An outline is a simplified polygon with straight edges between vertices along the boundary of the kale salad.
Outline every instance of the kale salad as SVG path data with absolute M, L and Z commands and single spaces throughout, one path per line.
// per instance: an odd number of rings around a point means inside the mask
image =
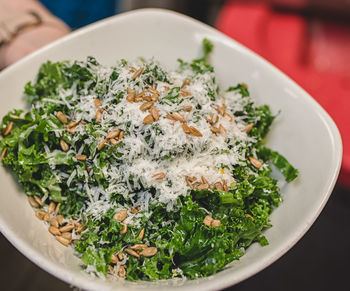
M 294 180 L 299 173 L 282 155 L 264 145 L 264 140 L 275 117 L 267 105 L 258 106 L 251 97 L 246 84 L 240 83 L 226 89 L 219 88 L 209 58 L 213 45 L 209 40 L 203 39 L 203 57 L 189 62 L 179 59 L 179 67 L 173 71 L 167 70 L 156 61 L 140 59 L 132 62 L 122 59 L 113 66 L 102 66 L 93 56 L 84 61 L 45 62 L 40 68 L 35 80 L 26 84 L 24 91 L 31 110 L 12 110 L 2 119 L 1 128 L 0 152 L 3 165 L 12 170 L 23 189 L 37 217 L 45 222 L 50 233 L 63 245 L 73 247 L 77 256 L 81 258 L 82 266 L 87 272 L 103 277 L 122 278 L 133 281 L 166 279 L 178 277 L 192 279 L 211 275 L 221 270 L 228 264 L 244 255 L 246 248 L 256 242 L 263 246 L 269 244 L 262 232 L 271 226 L 269 215 L 282 201 L 278 181 L 271 176 L 271 164 L 282 173 L 287 182 Z

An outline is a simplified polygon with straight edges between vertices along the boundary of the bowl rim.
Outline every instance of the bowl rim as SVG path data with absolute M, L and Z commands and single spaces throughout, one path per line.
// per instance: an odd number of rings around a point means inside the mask
M 272 255 L 256 263 L 237 278 L 236 276 L 230 276 L 230 272 L 224 275 L 225 279 L 220 281 L 214 280 L 215 274 L 206 278 L 197 279 L 190 282 L 198 283 L 197 286 L 204 290 L 220 289 L 234 285 L 248 278 L 269 266 L 283 255 L 299 241 L 308 230 L 320 214 L 329 198 L 335 185 L 340 170 L 342 158 L 342 143 L 340 134 L 336 125 L 327 112 L 303 89 L 293 80 L 269 62 L 248 48 L 214 28 L 197 20 L 185 15 L 171 10 L 159 8 L 144 8 L 130 11 L 109 17 L 79 29 L 47 45 L 32 53 L 0 72 L 0 78 L 15 71 L 36 56 L 41 54 L 62 43 L 69 42 L 70 40 L 118 21 L 136 14 L 152 14 L 165 15 L 169 17 L 177 18 L 177 20 L 185 21 L 190 25 L 194 25 L 209 33 L 217 35 L 221 40 L 232 44 L 252 57 L 257 61 L 262 62 L 268 69 L 273 71 L 290 84 L 303 98 L 307 102 L 311 104 L 318 114 L 323 120 L 332 139 L 333 151 L 333 155 L 337 159 L 333 163 L 335 167 L 326 190 L 319 208 L 305 219 L 305 223 L 298 228 L 299 232 L 285 245 Z M 84 281 L 81 275 L 75 280 L 67 268 L 53 263 L 38 252 L 32 250 L 30 246 L 18 235 L 14 229 L 9 228 L 0 216 L 0 231 L 11 243 L 20 252 L 39 267 L 59 279 L 70 284 L 76 285 L 87 290 L 101 290 L 101 286 L 100 282 Z M 187 290 L 191 289 L 196 285 L 190 284 L 186 286 L 176 286 L 150 285 L 150 287 L 160 290 L 180 288 Z M 130 290 L 128 287 L 120 286 L 120 290 Z

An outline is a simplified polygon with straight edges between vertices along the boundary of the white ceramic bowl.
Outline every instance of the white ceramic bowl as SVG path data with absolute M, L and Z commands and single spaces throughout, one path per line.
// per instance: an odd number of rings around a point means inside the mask
M 40 267 L 55 276 L 73 285 L 89 290 L 134 290 L 139 288 L 153 290 L 180 288 L 184 290 L 208 290 L 224 288 L 245 279 L 261 270 L 279 258 L 295 244 L 309 228 L 322 210 L 336 182 L 342 157 L 342 147 L 340 135 L 334 123 L 329 116 L 307 93 L 276 68 L 243 46 L 210 27 L 187 17 L 170 11 L 155 9 L 134 11 L 116 16 L 102 21 L 75 32 L 32 54 L 4 71 L 0 75 L 1 96 L 0 101 L 0 117 L 12 108 L 25 108 L 25 103 L 21 97 L 25 83 L 34 78 L 40 65 L 47 60 L 83 60 L 91 54 L 104 64 L 114 64 L 119 58 L 134 59 L 139 56 L 154 57 L 170 68 L 175 68 L 178 56 L 188 61 L 201 55 L 201 42 L 204 37 L 211 39 L 215 46 L 211 61 L 216 70 L 218 82 L 224 87 L 243 81 L 248 84 L 252 94 L 260 104 L 264 103 L 269 104 L 274 112 L 282 110 L 268 137 L 268 145 L 286 156 L 301 172 L 298 180 L 282 188 L 284 200 L 281 206 L 274 211 L 271 217 L 273 227 L 265 232 L 270 244 L 264 248 L 256 244 L 251 246 L 243 257 L 221 272 L 208 278 L 191 281 L 131 282 L 111 282 L 87 276 L 79 267 L 79 260 L 72 255 L 72 250 L 61 245 L 49 233 L 43 223 L 36 218 L 28 203 L 25 195 L 9 173 L 2 168 L 0 170 L 0 230 L 15 247 Z

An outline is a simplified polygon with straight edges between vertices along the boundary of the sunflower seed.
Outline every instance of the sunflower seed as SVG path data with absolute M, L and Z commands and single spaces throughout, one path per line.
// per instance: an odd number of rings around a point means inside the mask
M 66 116 L 63 112 L 59 111 L 56 113 L 56 117 L 64 124 L 67 124 L 68 121 Z
M 117 140 L 112 138 L 111 140 L 110 138 L 110 142 L 113 144 L 111 145 L 117 145 L 118 143 L 118 141 Z
M 35 208 L 38 208 L 39 206 L 39 205 L 32 196 L 28 196 L 28 200 L 31 206 Z
M 185 112 L 190 112 L 192 110 L 192 106 L 184 106 L 183 109 Z
M 61 205 L 61 203 L 58 203 L 54 211 L 54 214 L 56 217 L 58 213 Z
M 154 108 L 150 108 L 150 110 L 149 110 L 154 120 L 157 121 L 159 120 L 159 112 L 156 108 L 152 107 Z
M 248 85 L 247 84 L 242 82 L 241 85 L 246 89 L 248 89 Z
M 244 129 L 243 132 L 249 133 L 252 129 L 254 127 L 254 123 L 252 123 L 248 124 Z
M 111 258 L 111 263 L 115 264 L 119 262 L 119 260 L 116 254 L 112 253 Z
M 1 160 L 3 160 L 5 157 L 7 153 L 8 149 L 6 148 L 5 147 L 1 154 L 0 159 Z
M 127 101 L 131 103 L 135 101 L 135 96 L 136 92 L 133 90 L 129 92 L 126 98 Z
M 98 108 L 102 106 L 102 105 L 101 101 L 97 98 L 95 98 L 94 101 L 94 105 Z
M 35 195 L 33 198 L 34 198 L 37 203 L 41 206 L 44 206 L 45 204 L 41 199 L 41 198 Z
M 72 238 L 72 233 L 68 232 L 65 232 L 61 234 L 62 237 L 70 241 Z
M 154 178 L 156 179 L 154 180 L 160 180 L 164 179 L 166 175 L 164 174 L 166 173 L 160 172 L 155 174 L 151 177 Z
M 144 69 L 142 66 L 141 68 L 134 72 L 134 73 L 131 78 L 134 80 L 141 75 Z
M 139 206 L 135 207 L 131 209 L 131 213 L 133 213 L 134 214 L 139 212 Z
M 74 157 L 78 160 L 83 161 L 87 160 L 87 156 L 85 155 L 75 155 Z
M 214 219 L 210 216 L 206 216 L 203 221 L 203 222 L 206 226 L 210 226 L 213 220 Z
M 68 246 L 70 244 L 70 240 L 67 239 L 61 236 L 56 236 L 56 240 L 58 241 L 65 246 Z
M 121 231 L 120 232 L 121 234 L 125 234 L 127 231 L 127 224 L 125 223 L 123 223 L 123 226 Z
M 210 189 L 209 188 L 209 184 L 204 183 L 199 185 L 195 188 L 198 190 Z
M 173 112 L 172 115 L 174 119 L 183 123 L 187 122 L 186 121 L 183 116 L 179 113 L 177 112 Z
M 156 247 L 149 247 L 144 249 L 140 252 L 140 256 L 141 255 L 145 257 L 149 257 L 154 256 L 157 252 L 158 251 Z
M 54 212 L 56 206 L 54 202 L 50 202 L 49 206 L 48 207 L 48 213 L 50 214 Z
M 183 130 L 186 134 L 190 134 L 191 132 L 191 131 L 187 124 L 185 123 L 183 123 L 182 126 Z
M 50 219 L 50 214 L 49 213 L 45 213 L 44 217 L 43 218 L 44 221 L 48 222 Z
M 151 96 L 151 100 L 155 102 L 158 101 L 159 95 L 158 94 L 154 94 Z
M 190 126 L 189 129 L 190 129 L 190 133 L 194 136 L 201 137 L 202 135 L 202 133 L 195 128 L 196 127 Z
M 154 102 L 152 101 L 144 103 L 138 108 L 142 111 L 145 111 L 149 109 L 153 106 Z
M 138 70 L 136 68 L 131 66 L 130 69 L 133 73 L 134 72 Z
M 145 228 L 142 228 L 138 236 L 139 240 L 143 241 L 141 240 L 143 239 L 145 232 Z
M 97 123 L 101 122 L 102 118 L 102 110 L 100 109 L 98 109 L 95 116 L 96 123 Z
M 127 215 L 127 210 L 122 210 L 118 211 L 118 212 L 114 214 L 113 218 L 121 222 L 124 221 Z
M 59 225 L 62 225 L 63 223 L 64 217 L 61 215 L 57 215 L 56 219 L 57 219 Z
M 246 212 L 245 216 L 251 218 L 252 221 L 255 221 L 255 218 L 251 215 L 247 213 Z
M 136 244 L 132 246 L 131 245 L 130 249 L 138 251 L 142 249 L 144 249 L 148 247 L 146 244 Z
M 181 89 L 180 92 L 180 96 L 185 97 L 187 97 L 191 95 L 191 92 L 189 90 Z
M 183 85 L 182 83 L 181 89 L 186 86 L 190 84 L 190 79 L 186 79 L 183 81 Z
M 226 180 L 222 180 L 223 187 L 224 191 L 228 192 L 228 188 Z
M 215 133 L 220 133 L 220 129 L 216 127 L 212 126 L 210 126 L 210 130 L 214 133 L 217 134 Z
M 123 261 L 125 258 L 125 254 L 123 252 L 119 252 L 117 255 L 119 259 L 119 260 Z
M 107 134 L 106 139 L 111 139 L 116 137 L 119 136 L 120 130 L 118 129 L 116 129 L 111 131 Z
M 175 119 L 172 115 L 167 112 L 166 115 L 167 118 L 171 120 L 174 120 L 175 122 Z
M 259 169 L 260 168 L 262 167 L 262 163 L 258 160 L 252 157 L 249 157 L 249 159 L 251 163 L 254 167 Z
M 72 224 L 68 224 L 64 226 L 60 228 L 59 227 L 59 231 L 63 233 L 66 232 L 68 232 L 74 229 L 74 225 Z
M 50 219 L 50 224 L 55 227 L 58 228 L 59 226 L 59 224 L 56 218 L 54 218 L 54 217 Z
M 10 114 L 9 117 L 11 117 L 13 119 L 19 119 L 20 117 L 16 115 Z
M 150 115 L 148 115 L 143 119 L 143 123 L 146 124 L 150 124 L 154 122 L 154 120 L 153 116 L 149 114 Z
M 48 230 L 49 230 L 50 233 L 56 236 L 57 235 L 61 235 L 61 233 L 58 228 L 54 226 L 50 226 Z
M 65 152 L 67 152 L 69 149 L 69 147 L 67 143 L 62 139 L 61 138 L 60 143 L 61 149 Z
M 85 225 L 78 225 L 75 230 L 75 233 L 79 233 L 83 231 L 87 228 Z
M 218 190 L 224 190 L 223 185 L 222 186 L 221 182 L 216 182 L 214 185 L 214 187 Z
M 220 123 L 219 128 L 220 133 L 224 135 L 225 133 L 226 135 L 226 131 L 227 132 L 225 128 L 224 128 Z
M 226 118 L 231 122 L 233 120 L 232 116 L 227 113 L 225 113 L 224 116 Z
M 119 136 L 119 140 L 123 139 L 123 138 L 125 134 L 126 133 L 122 130 L 121 129 Z
M 99 143 L 97 148 L 98 150 L 99 151 L 103 149 L 105 145 L 108 141 L 107 137 L 106 139 L 105 139 L 101 142 Z
M 124 251 L 130 255 L 134 256 L 135 257 L 139 258 L 140 256 L 138 253 L 131 249 L 127 248 L 125 248 Z
M 4 130 L 3 133 L 4 136 L 6 136 L 12 132 L 13 127 L 14 123 L 11 121 Z
M 155 94 L 160 95 L 160 92 L 153 88 L 154 87 L 149 87 L 147 90 L 151 93 Z
M 209 184 L 209 183 L 205 177 L 203 176 L 201 176 L 201 179 L 203 183 L 208 184 Z
M 124 278 L 126 275 L 126 271 L 124 266 L 122 265 L 119 266 L 118 275 L 119 277 Z
M 45 215 L 46 215 L 46 212 L 41 210 L 39 210 L 35 212 L 35 214 L 37 217 L 38 218 L 41 220 L 43 220 Z

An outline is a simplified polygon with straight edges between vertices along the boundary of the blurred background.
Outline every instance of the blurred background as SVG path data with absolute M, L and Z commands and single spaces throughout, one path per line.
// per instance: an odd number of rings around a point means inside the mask
M 350 109 L 350 0 L 267 0 L 263 1 L 183 0 L 41 0 L 42 4 L 63 21 L 73 30 L 109 16 L 138 8 L 155 7 L 170 9 L 190 16 L 217 28 L 224 33 L 245 45 L 268 60 L 292 78 L 314 97 L 332 117 L 340 130 L 343 139 L 344 155 L 340 177 L 327 205 L 315 223 L 304 237 L 299 241 L 295 247 L 275 263 L 258 274 L 226 290 L 350 290 L 347 276 L 350 269 L 350 228 L 348 224 L 350 212 L 350 119 L 347 114 Z M 4 237 L 0 234 L 0 257 L 2 261 L 0 275 L 3 290 L 11 291 L 16 290 L 71 290 L 75 286 L 70 286 L 53 277 L 37 267 L 16 250 Z

